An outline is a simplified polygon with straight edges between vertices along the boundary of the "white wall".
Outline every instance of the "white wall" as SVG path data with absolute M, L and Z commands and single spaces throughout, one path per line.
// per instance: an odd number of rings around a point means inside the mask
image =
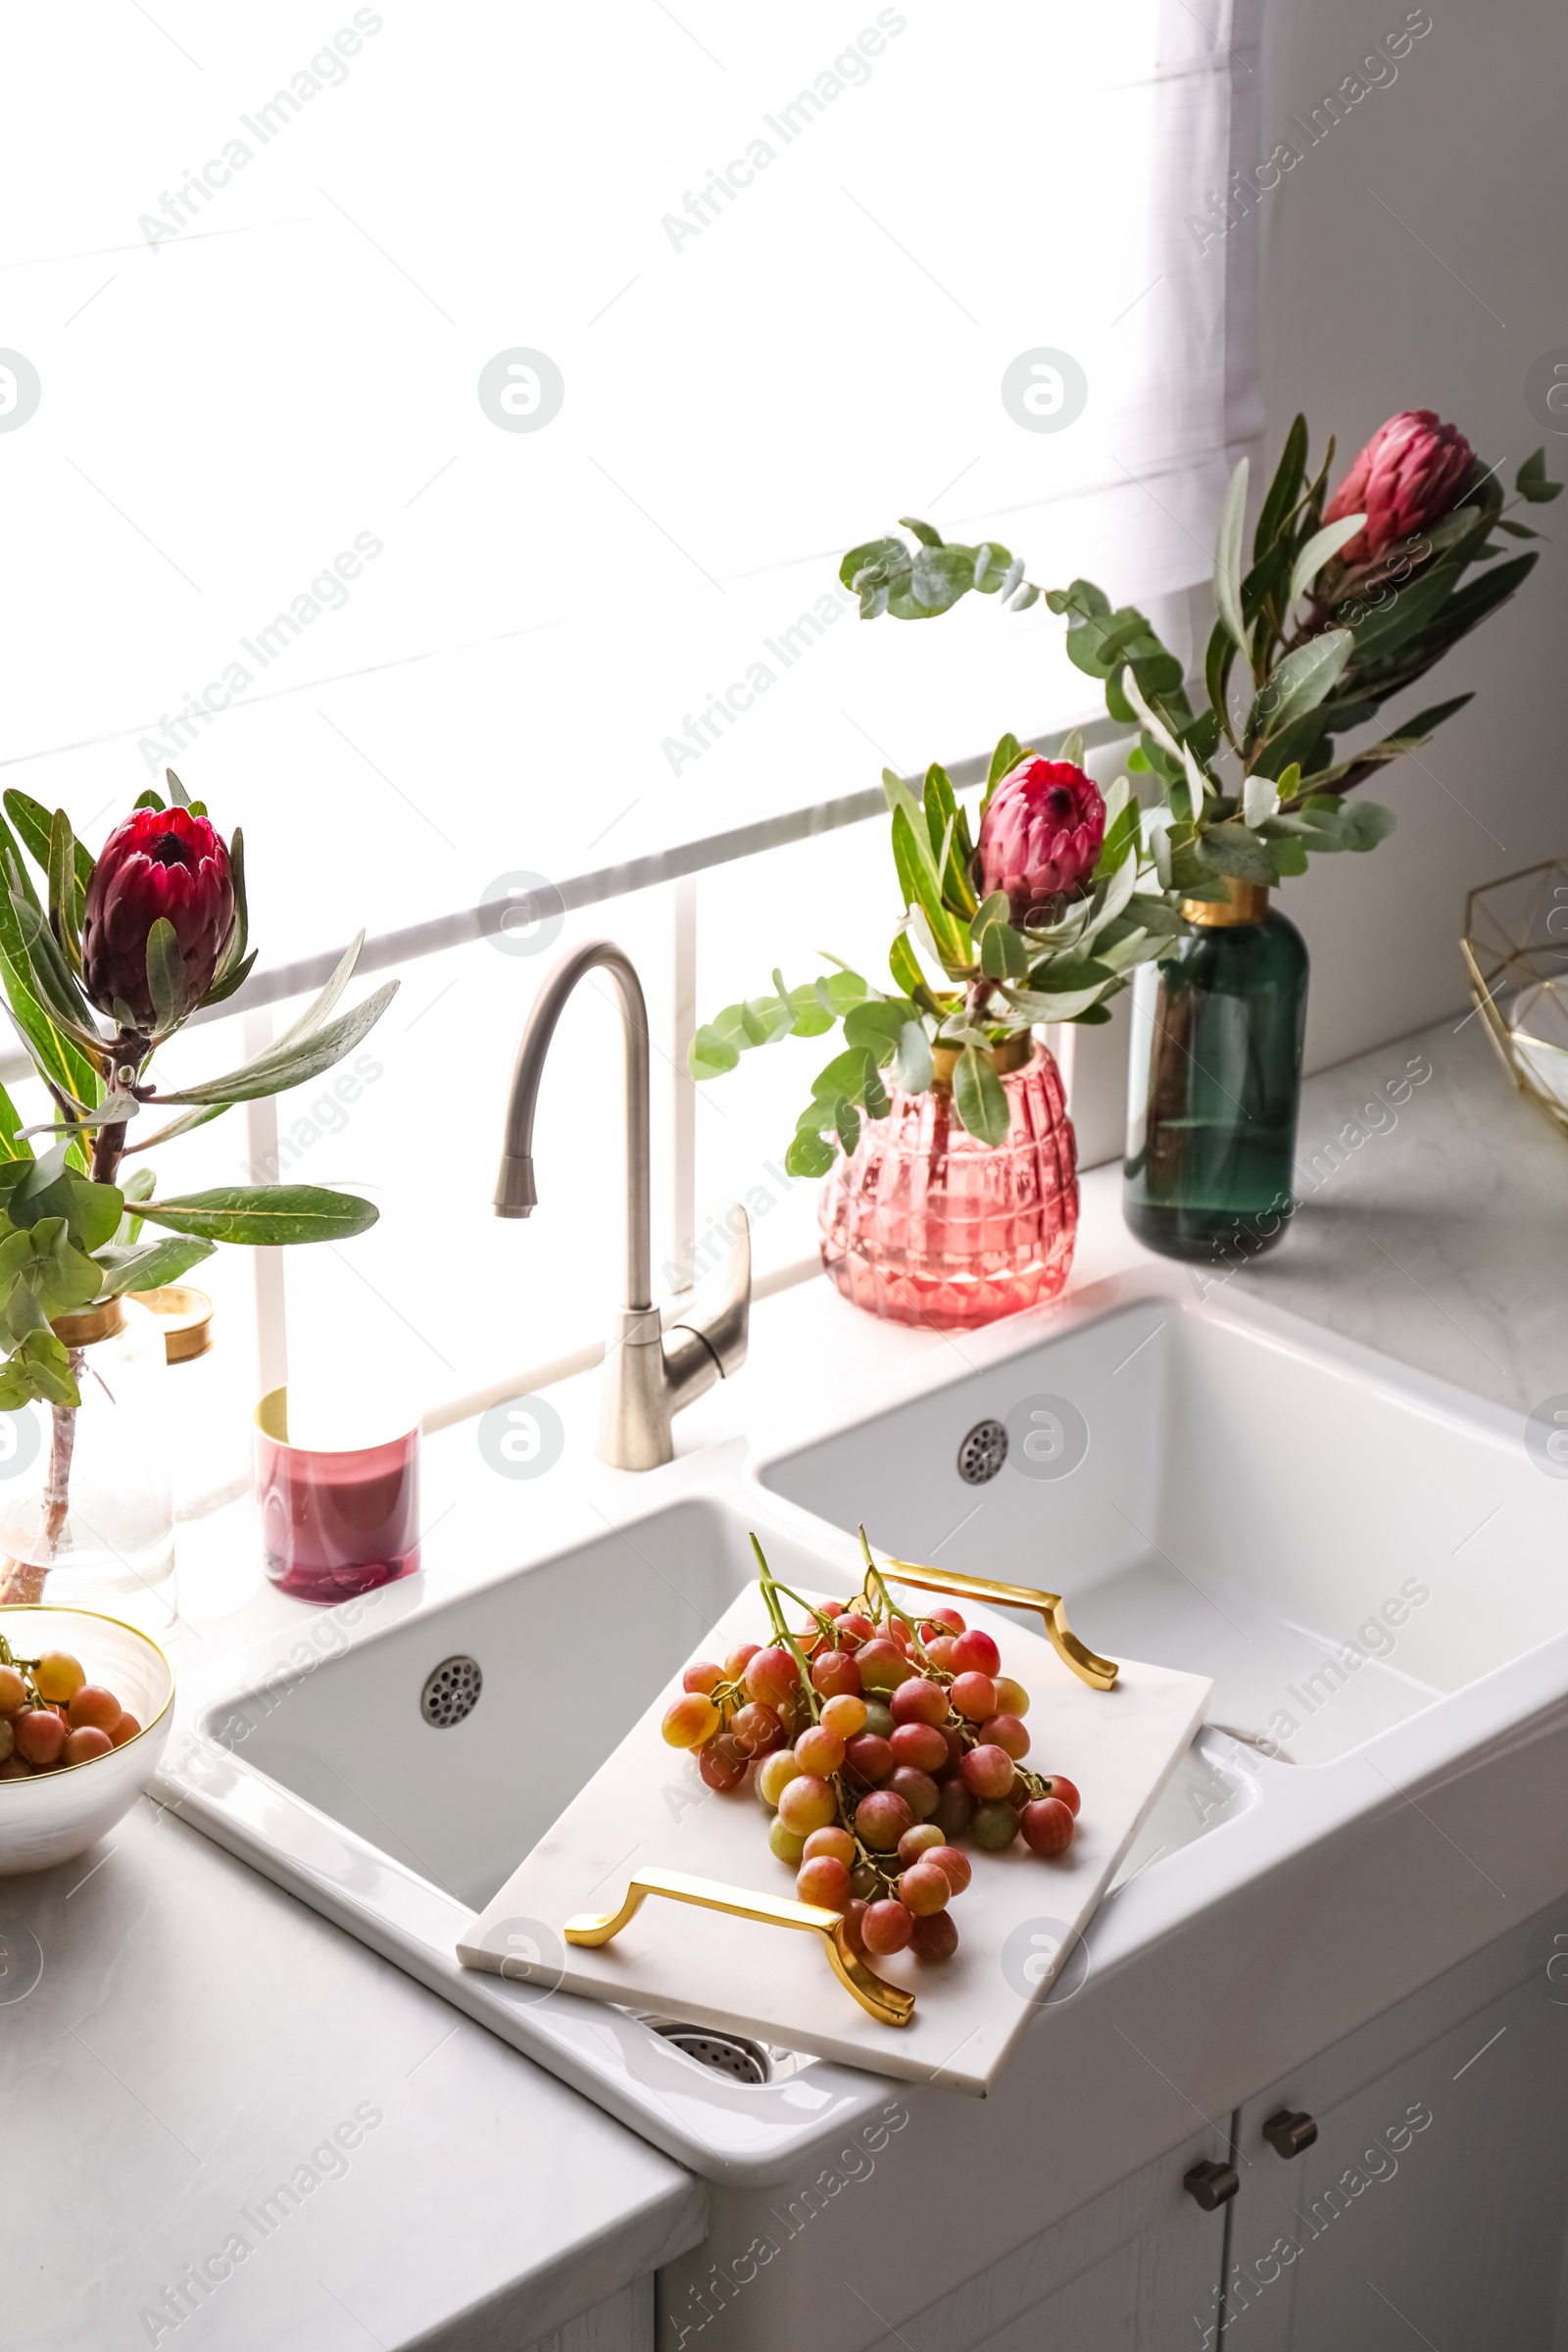
M 1274 458 L 1296 409 L 1304 409 L 1317 450 L 1332 429 L 1347 462 L 1389 412 L 1428 406 L 1455 421 L 1509 484 L 1519 460 L 1545 440 L 1548 472 L 1568 477 L 1568 431 L 1553 441 L 1525 407 L 1525 371 L 1544 351 L 1568 344 L 1561 226 L 1568 212 L 1568 14 L 1551 0 L 1430 0 L 1431 31 L 1414 43 L 1392 85 L 1370 92 L 1232 235 L 1257 238 L 1268 458 Z M 1395 718 L 1469 687 L 1478 697 L 1413 760 L 1401 761 L 1374 791 L 1397 811 L 1397 834 L 1370 857 L 1323 858 L 1280 895 L 1308 941 L 1312 968 L 1306 1066 L 1323 1067 L 1430 1022 L 1467 1000 L 1456 946 L 1467 889 L 1568 849 L 1562 715 L 1568 613 L 1568 548 L 1549 544 L 1519 595 L 1390 711 Z M 1287 135 L 1287 122 L 1354 72 L 1369 43 L 1404 22 L 1404 0 L 1268 0 L 1262 53 L 1259 162 Z M 1568 497 L 1523 517 L 1568 541 Z

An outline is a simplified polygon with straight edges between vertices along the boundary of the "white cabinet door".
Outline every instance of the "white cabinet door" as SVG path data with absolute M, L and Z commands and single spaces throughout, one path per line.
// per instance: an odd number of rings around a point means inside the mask
M 1244 2352 L 1379 2352 L 1426 2341 L 1440 2352 L 1554 2352 L 1564 2237 L 1568 2230 L 1568 1914 L 1511 1935 L 1241 2109 L 1235 2148 L 1242 2188 L 1232 2205 L 1224 2342 Z M 1264 2132 L 1274 2117 L 1305 2112 L 1317 2125 L 1317 2138 L 1294 2156 L 1281 2156 Z
M 1132 2177 L 875 2341 L 880 2352 L 1164 2352 L 1198 2343 L 1216 2314 L 1224 2240 L 1224 2209 L 1204 2213 L 1183 2187 L 1184 2174 L 1202 2160 L 1224 2159 L 1227 2133 L 1212 2129 Z

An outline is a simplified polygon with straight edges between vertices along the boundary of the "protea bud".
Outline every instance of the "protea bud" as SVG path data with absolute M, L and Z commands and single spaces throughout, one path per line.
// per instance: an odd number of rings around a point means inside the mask
M 978 858 L 983 895 L 1005 891 L 1015 924 L 1061 893 L 1070 893 L 1095 867 L 1104 835 L 1104 804 L 1098 786 L 1076 765 L 1030 756 L 1001 780 L 992 796 L 980 827 Z
M 1366 525 L 1340 552 L 1347 564 L 1374 562 L 1393 544 L 1422 532 L 1453 508 L 1469 485 L 1477 463 L 1472 449 L 1458 429 L 1428 410 L 1398 413 L 1387 420 L 1366 444 L 1323 512 L 1327 523 L 1360 513 L 1366 514 Z
M 81 940 L 83 984 L 88 998 L 102 1012 L 119 1019 L 127 1007 L 137 1027 L 150 1032 L 169 1023 L 153 1001 L 147 970 L 147 938 L 160 917 L 172 923 L 183 967 L 177 1017 L 195 1008 L 211 986 L 234 921 L 235 898 L 227 848 L 207 818 L 176 805 L 164 810 L 139 809 L 112 831 L 96 863 L 86 892 Z

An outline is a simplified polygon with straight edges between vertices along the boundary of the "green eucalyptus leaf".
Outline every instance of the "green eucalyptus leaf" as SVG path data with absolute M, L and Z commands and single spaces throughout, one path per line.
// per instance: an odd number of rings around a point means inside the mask
M 1255 695 L 1248 725 L 1249 736 L 1254 739 L 1276 738 L 1287 724 L 1314 709 L 1330 693 L 1349 659 L 1356 641 L 1348 629 L 1332 629 L 1312 638 L 1283 658 Z
M 844 1029 L 846 1045 L 870 1054 L 880 1062 L 888 1059 L 896 1050 L 905 1024 L 914 1014 L 911 1003 L 895 1000 L 881 1000 L 864 1004 L 853 1009 L 845 1018 Z
M 1295 718 L 1255 755 L 1253 770 L 1276 780 L 1293 765 L 1304 772 L 1313 772 L 1319 764 L 1319 756 L 1327 744 L 1331 715 L 1327 703 Z
M 248 933 L 248 906 L 243 833 L 237 826 L 229 844 L 230 874 L 234 897 L 234 915 L 229 934 L 223 946 L 214 977 L 214 984 L 204 1002 L 214 1002 L 232 994 L 255 959 L 254 955 L 247 956 Z
M 1212 780 L 1206 776 L 1194 754 L 1191 745 L 1184 740 L 1180 748 L 1186 776 L 1191 822 L 1200 824 L 1202 819 L 1205 797 L 1215 791 Z
M 186 991 L 184 962 L 172 922 L 160 916 L 149 929 L 146 945 L 146 972 L 159 1035 L 166 1035 L 179 1025 L 186 1008 Z
M 30 992 L 57 1025 L 63 1025 L 71 1035 L 92 1036 L 92 1013 L 47 921 L 32 904 L 13 890 L 10 903 L 20 934 Z
M 998 542 L 990 542 L 976 550 L 973 584 L 978 593 L 993 594 L 1005 590 L 1009 595 L 1022 577 L 1022 559 L 1015 563 L 1008 550 Z M 1012 589 L 1007 588 L 1008 581 L 1012 581 Z M 1015 569 L 1019 578 L 1013 577 Z
M 54 820 L 50 810 L 14 786 L 4 793 L 4 806 L 18 836 L 44 874 L 50 873 L 51 842 Z M 83 896 L 91 877 L 94 861 L 84 845 L 74 841 L 73 862 L 78 888 Z M 36 906 L 40 902 L 22 868 L 24 892 Z
M 1210 635 L 1205 655 L 1205 685 L 1216 723 L 1216 747 L 1218 729 L 1223 727 L 1228 734 L 1227 689 L 1230 670 L 1238 649 L 1224 621 L 1217 621 Z
M 929 549 L 941 549 L 944 545 L 943 539 L 933 526 L 913 516 L 904 515 L 898 518 L 902 526 L 911 531 L 923 547 Z
M 1128 701 L 1122 688 L 1119 672 L 1113 672 L 1104 679 L 1104 695 L 1107 713 L 1120 724 L 1130 726 L 1136 724 L 1136 712 Z
M 914 558 L 911 573 L 910 593 L 916 603 L 935 613 L 948 610 L 972 588 L 974 583 L 974 553 L 972 549 L 937 544 L 924 544 Z
M 1247 636 L 1242 615 L 1243 537 L 1250 469 L 1249 461 L 1243 457 L 1232 475 L 1223 504 L 1215 547 L 1213 580 L 1216 609 L 1239 651 L 1247 653 Z
M 80 939 L 85 891 L 77 878 L 74 839 L 69 818 L 63 809 L 56 809 L 51 820 L 48 866 L 49 917 L 55 937 L 74 974 L 81 969 Z
M 826 1174 L 834 1164 L 836 1156 L 834 1150 L 824 1142 L 820 1133 L 798 1130 L 786 1152 L 784 1163 L 787 1173 L 795 1177 L 817 1178 Z
M 1358 662 L 1374 662 L 1382 660 L 1437 619 L 1459 579 L 1459 567 L 1449 561 L 1424 571 L 1395 592 L 1390 601 L 1374 610 L 1354 624 L 1354 649 Z M 1517 559 L 1529 565 L 1534 558 Z
M 918 958 L 906 934 L 901 930 L 895 937 L 889 951 L 889 965 L 891 976 L 912 1001 L 924 988 L 925 984 Z
M 1030 989 L 1034 995 L 1055 997 L 1102 988 L 1112 976 L 1110 968 L 1092 956 L 1063 955 L 1035 961 L 1029 974 Z
M 1348 851 L 1368 852 L 1393 833 L 1396 821 L 1394 812 L 1381 805 L 1357 799 L 1346 806 L 1339 822 L 1344 845 Z
M 954 1107 L 962 1126 L 978 1140 L 992 1147 L 1005 1142 L 1011 1119 L 1005 1090 L 989 1057 L 968 1044 L 958 1058 L 953 1081 Z
M 1343 518 L 1320 529 L 1306 541 L 1297 557 L 1291 575 L 1288 602 L 1291 607 L 1303 595 L 1320 570 L 1364 525 L 1366 518 L 1363 514 Z
M 1027 946 L 1020 934 L 1007 921 L 993 921 L 980 938 L 981 969 L 987 977 L 996 980 L 1021 978 L 1028 969 L 1029 957 Z
M 1008 1004 L 1032 1024 L 1055 1024 L 1075 1021 L 1081 1018 L 1084 1012 L 1099 1002 L 1106 990 L 1107 981 L 1075 991 L 1038 991 L 1020 988 L 1009 988 L 1006 993 Z
M 328 981 L 318 995 L 298 1018 L 264 1050 L 267 1055 L 280 1054 L 320 1029 L 340 1000 L 356 967 L 366 935 L 363 927 L 350 942 Z
M 34 1399 L 63 1406 L 80 1405 L 80 1396 L 66 1348 L 46 1326 L 29 1331 L 5 1367 L 5 1384 L 0 1409 L 15 1409 L 10 1399 L 20 1386 L 19 1403 Z
M 738 1064 L 740 1048 L 724 1033 L 722 1026 L 726 1016 L 722 1013 L 716 1022 L 700 1026 L 688 1046 L 687 1058 L 688 1072 L 694 1080 L 701 1081 L 729 1071 Z
M 31 1144 L 21 1134 L 23 1119 L 7 1091 L 0 1086 L 0 1164 L 30 1160 L 33 1155 Z
M 1182 738 L 1184 748 L 1191 749 L 1200 761 L 1206 765 L 1217 754 L 1222 738 L 1222 729 L 1218 714 L 1211 709 L 1206 709 L 1184 730 Z
M 1514 593 L 1538 564 L 1540 555 L 1533 550 L 1499 564 L 1461 586 L 1436 617 L 1434 631 L 1445 645 L 1466 633 Z
M 344 1057 L 377 1022 L 400 985 L 396 980 L 386 983 L 356 1007 L 291 1046 L 281 1040 L 256 1060 L 219 1078 L 158 1096 L 159 1102 L 185 1104 L 228 1103 L 260 1099 L 288 1090 L 318 1075 Z M 299 1024 L 288 1036 L 299 1037 Z
M 910 1019 L 905 1022 L 901 1031 L 895 1069 L 898 1084 L 907 1094 L 923 1093 L 932 1086 L 934 1067 L 930 1042 L 924 1027 L 918 1020 Z
M 1472 690 L 1426 709 L 1400 723 L 1393 735 L 1385 740 L 1386 744 L 1397 743 L 1404 746 L 1418 746 L 1429 738 L 1436 728 L 1475 699 Z
M 1254 774 L 1246 779 L 1243 797 L 1243 819 L 1247 828 L 1255 830 L 1277 813 L 1282 796 L 1281 788 L 1270 779 Z
M 1308 438 L 1305 416 L 1298 413 L 1289 431 L 1280 462 L 1259 514 L 1253 545 L 1254 563 L 1274 544 L 1300 498 L 1303 483 Z
M 876 575 L 879 581 L 885 582 L 900 574 L 907 575 L 910 564 L 909 550 L 905 542 L 895 537 L 884 537 L 853 548 L 843 558 L 839 570 L 840 583 L 848 589 L 855 589 L 860 576 L 867 573 Z
M 1200 863 L 1213 873 L 1266 886 L 1278 880 L 1278 870 L 1270 846 L 1243 824 L 1230 820 L 1207 829 L 1195 845 Z
M 1007 731 L 1000 738 L 993 752 L 988 770 L 987 783 L 981 806 L 983 813 L 998 783 L 1024 760 L 1025 752 L 1015 735 Z
M 258 951 L 253 951 L 230 969 L 223 978 L 215 981 L 201 1001 L 204 1006 L 222 1002 L 234 995 L 247 978 L 257 959 Z
M 1148 702 L 1133 672 L 1129 669 L 1124 676 L 1125 691 L 1146 731 L 1160 749 L 1166 752 L 1177 764 L 1178 770 L 1182 769 L 1182 749 L 1175 735 Z
M 1096 889 L 1089 918 L 1083 928 L 1082 939 L 1086 943 L 1097 938 L 1119 919 L 1132 897 L 1137 879 L 1139 861 L 1131 831 L 1128 832 L 1118 863 L 1106 874 L 1097 866 Z
M 1515 486 L 1518 493 L 1529 503 L 1549 503 L 1560 494 L 1562 483 L 1546 478 L 1544 447 L 1538 449 L 1522 463 L 1516 473 Z
M 305 1184 L 254 1187 L 225 1187 L 146 1204 L 143 1214 L 147 1221 L 173 1231 L 215 1241 L 265 1247 L 344 1240 L 366 1231 L 378 1220 L 378 1211 L 370 1202 L 355 1196 Z

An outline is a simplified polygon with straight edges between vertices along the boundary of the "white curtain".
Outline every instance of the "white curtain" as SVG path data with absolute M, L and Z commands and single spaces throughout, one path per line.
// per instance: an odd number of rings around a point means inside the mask
M 808 0 L 781 12 L 717 0 L 610 0 L 596 8 L 283 3 L 259 13 L 92 0 L 69 15 L 14 14 L 6 28 L 9 261 L 0 363 L 0 482 L 7 519 L 5 779 L 70 810 L 90 843 L 168 759 L 224 825 L 245 820 L 265 959 L 466 905 L 514 868 L 560 876 L 861 785 L 1092 708 L 1044 605 L 1012 617 L 979 597 L 933 624 L 860 623 L 834 581 L 841 551 L 913 512 L 955 538 L 1004 540 L 1046 586 L 1086 571 L 1118 600 L 1154 598 L 1204 577 L 1222 480 L 1257 422 L 1243 254 L 1254 245 L 1200 226 L 1254 146 L 1242 0 L 1136 0 L 1112 13 L 997 0 L 977 11 L 930 0 Z

